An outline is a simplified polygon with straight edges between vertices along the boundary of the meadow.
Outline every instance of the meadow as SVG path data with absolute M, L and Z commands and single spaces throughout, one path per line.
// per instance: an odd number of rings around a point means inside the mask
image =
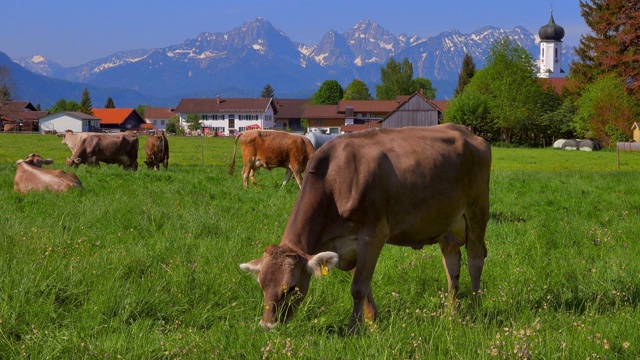
M 70 151 L 56 136 L 0 134 L 0 358 L 61 359 L 109 358 L 138 359 L 640 359 L 640 153 L 621 153 L 619 169 L 615 151 L 586 152 L 545 149 L 493 149 L 491 188 L 491 217 L 486 238 L 488 253 L 483 274 L 481 303 L 471 307 L 469 278 L 464 264 L 456 310 L 445 305 L 447 285 L 438 246 L 418 250 L 389 246 L 383 250 L 372 283 L 381 318 L 375 324 L 364 324 L 360 335 L 345 335 L 351 309 L 350 274 L 336 270 L 312 282 L 309 294 L 290 323 L 265 332 L 258 325 L 262 310 L 262 293 L 256 281 L 237 266 L 260 256 L 265 246 L 279 242 L 299 189 L 293 181 L 280 190 L 284 169 L 257 171 L 258 186 L 243 189 L 238 160 L 234 177 L 227 174 L 233 150 L 232 138 L 168 137 L 171 150 L 168 170 L 150 171 L 142 164 L 144 136 L 141 141 L 138 172 L 123 171 L 115 165 L 69 169 L 63 164 Z M 35 151 L 56 161 L 51 167 L 76 172 L 85 187 L 62 194 L 39 192 L 23 195 L 13 192 L 15 161 Z

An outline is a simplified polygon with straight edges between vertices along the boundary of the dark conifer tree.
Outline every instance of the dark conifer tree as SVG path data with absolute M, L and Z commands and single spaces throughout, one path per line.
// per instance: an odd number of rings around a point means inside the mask
M 83 91 L 82 97 L 80 105 L 80 112 L 90 115 L 93 115 L 92 106 L 92 101 L 89 92 L 87 88 L 86 87 Z
M 454 96 L 456 96 L 462 92 L 467 84 L 469 83 L 475 74 L 476 69 L 475 64 L 472 57 L 469 53 L 465 53 L 462 64 L 461 72 L 459 74 L 457 87 L 454 92 Z
M 107 108 L 115 108 L 115 105 L 113 99 L 110 97 L 109 96 L 104 107 Z

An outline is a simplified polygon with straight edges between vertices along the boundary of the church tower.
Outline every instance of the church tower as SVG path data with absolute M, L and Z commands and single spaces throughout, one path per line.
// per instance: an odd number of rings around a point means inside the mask
M 538 76 L 540 78 L 565 78 L 565 72 L 561 69 L 562 59 L 562 38 L 564 37 L 565 33 L 564 29 L 555 23 L 552 9 L 550 19 L 548 24 L 541 27 L 539 31 L 540 43 L 539 71 Z

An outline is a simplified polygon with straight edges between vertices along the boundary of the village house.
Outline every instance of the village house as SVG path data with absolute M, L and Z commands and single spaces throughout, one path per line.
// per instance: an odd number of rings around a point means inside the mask
M 39 120 L 49 113 L 46 111 L 39 111 L 34 105 L 27 101 L 11 101 L 4 105 L 0 106 L 0 116 L 2 128 L 5 132 L 12 131 L 39 131 Z
M 218 98 L 183 98 L 180 102 L 175 111 L 179 118 L 179 123 L 182 128 L 187 130 L 187 118 L 192 114 L 196 114 L 201 126 L 196 132 L 196 134 L 206 135 L 210 133 L 223 136 L 232 136 L 239 132 L 249 129 L 275 129 L 275 116 L 277 113 L 277 109 L 272 98 Z
M 134 108 L 95 108 L 91 110 L 96 118 L 100 119 L 100 131 L 105 132 L 122 132 L 130 130 L 138 131 L 144 128 L 143 125 L 147 123 Z
M 67 130 L 71 130 L 75 133 L 80 132 L 100 132 L 100 119 L 94 116 L 79 112 L 70 112 L 64 111 L 48 115 L 40 119 L 40 133 L 51 132 L 61 133 Z
M 275 99 L 277 111 L 275 115 L 275 130 L 284 131 L 303 134 L 305 130 L 302 125 L 303 111 L 305 104 L 310 101 L 307 99 Z
M 176 116 L 175 107 L 145 107 L 145 120 L 148 124 L 152 124 L 154 130 L 166 130 L 166 127 L 172 117 Z

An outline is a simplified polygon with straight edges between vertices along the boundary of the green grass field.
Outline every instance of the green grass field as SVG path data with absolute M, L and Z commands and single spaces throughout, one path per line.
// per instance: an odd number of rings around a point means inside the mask
M 592 153 L 546 149 L 494 149 L 491 185 L 491 217 L 487 234 L 488 255 L 482 281 L 482 304 L 470 307 L 470 282 L 464 265 L 457 311 L 449 311 L 445 303 L 447 284 L 437 246 L 419 250 L 386 246 L 375 271 L 373 286 L 381 320 L 364 326 L 359 336 L 344 335 L 351 310 L 350 274 L 337 270 L 312 282 L 309 294 L 290 323 L 267 333 L 258 326 L 262 308 L 262 294 L 256 281 L 238 268 L 239 264 L 261 256 L 264 247 L 279 241 L 299 190 L 294 181 L 280 191 L 284 169 L 257 172 L 259 186 L 244 190 L 240 176 L 240 159 L 234 177 L 227 174 L 233 150 L 233 138 L 169 138 L 171 153 L 168 171 L 149 171 L 142 164 L 144 136 L 141 141 L 138 172 L 126 172 L 114 165 L 92 168 L 84 166 L 74 169 L 85 187 L 61 195 L 45 192 L 23 195 L 13 192 L 15 161 L 35 151 L 56 161 L 51 167 L 68 170 L 63 162 L 70 152 L 55 136 L 0 134 L 0 358 L 58 359 L 113 358 L 132 359 L 495 359 L 639 359 L 640 355 L 640 153 L 621 153 L 619 170 L 616 152 L 607 150 Z

